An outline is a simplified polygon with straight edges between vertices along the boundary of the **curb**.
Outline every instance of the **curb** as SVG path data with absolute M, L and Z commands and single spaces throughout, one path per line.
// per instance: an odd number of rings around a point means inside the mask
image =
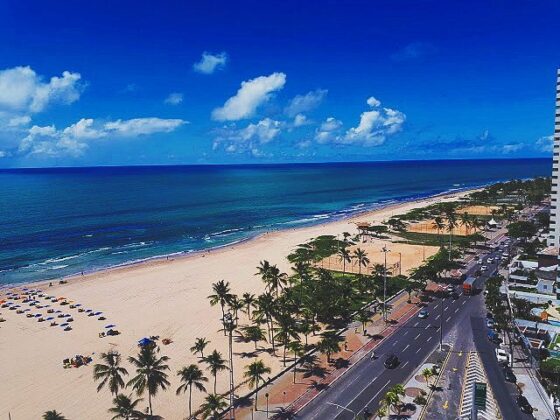
M 451 354 L 451 348 L 450 348 L 442 364 L 439 375 L 438 376 L 435 381 L 433 386 L 426 400 L 426 404 L 424 405 L 422 410 L 418 418 L 418 420 L 423 420 L 425 415 L 426 415 L 427 409 L 429 402 L 435 391 L 435 387 L 442 377 Z

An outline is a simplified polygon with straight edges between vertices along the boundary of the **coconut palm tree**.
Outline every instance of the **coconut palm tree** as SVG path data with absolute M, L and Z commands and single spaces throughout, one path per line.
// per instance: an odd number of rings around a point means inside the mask
M 133 400 L 131 396 L 127 396 L 123 394 L 118 394 L 113 400 L 114 406 L 107 411 L 113 414 L 112 420 L 121 419 L 129 420 L 144 419 L 145 417 L 144 413 L 136 409 L 137 405 L 143 400 L 141 399 L 137 399 Z
M 361 277 L 361 271 L 362 267 L 366 268 L 370 261 L 368 257 L 367 258 L 367 253 L 363 250 L 359 248 L 357 248 L 354 252 L 354 257 L 355 259 L 358 263 L 359 274 Z
M 220 419 L 220 412 L 228 406 L 223 396 L 216 394 L 208 394 L 205 399 L 204 403 L 201 405 L 202 415 L 204 419 Z
M 363 335 L 365 335 L 365 329 L 367 325 L 367 324 L 371 319 L 371 315 L 372 315 L 370 311 L 366 309 L 362 309 L 357 313 L 356 318 L 357 321 L 361 322 L 363 331 Z
M 112 350 L 106 353 L 102 353 L 100 357 L 104 363 L 94 364 L 93 375 L 95 381 L 100 381 L 97 387 L 97 393 L 106 385 L 108 385 L 110 392 L 116 397 L 120 389 L 125 387 L 125 383 L 123 377 L 124 376 L 128 375 L 128 371 L 124 368 L 120 366 L 121 356 L 117 351 Z
M 335 333 L 331 331 L 328 331 L 322 334 L 322 338 L 317 344 L 317 348 L 321 354 L 326 354 L 327 358 L 327 362 L 330 363 L 331 361 L 330 356 L 334 353 L 340 352 L 340 337 Z
M 60 413 L 55 410 L 51 410 L 46 412 L 42 415 L 43 420 L 66 420 L 66 417 L 65 417 Z
M 449 240 L 449 259 L 451 262 L 452 256 L 452 243 L 453 231 L 454 229 L 457 225 L 457 218 L 454 207 L 449 207 L 445 212 L 447 220 L 447 231 L 448 229 L 450 235 Z
M 203 337 L 201 338 L 196 338 L 195 343 L 190 349 L 194 356 L 196 353 L 200 353 L 200 357 L 204 359 L 204 351 L 207 346 L 210 342 L 211 341 L 205 340 L 207 339 Z
M 275 352 L 275 344 L 273 331 L 274 327 L 273 322 L 273 315 L 276 310 L 276 302 L 273 296 L 270 292 L 262 293 L 257 299 L 256 308 L 253 315 L 257 320 L 261 320 L 266 322 L 268 334 L 268 339 L 272 346 L 273 352 Z
M 244 374 L 244 377 L 248 379 L 250 387 L 253 387 L 255 390 L 255 401 L 254 405 L 256 411 L 257 408 L 258 398 L 258 390 L 259 382 L 265 382 L 263 375 L 271 373 L 271 369 L 264 364 L 262 360 L 258 360 L 246 366 Z
M 433 376 L 434 374 L 431 368 L 426 368 L 422 370 L 421 374 L 424 378 L 426 381 L 426 385 L 427 383 L 428 387 L 430 386 L 429 381 Z
M 214 384 L 213 386 L 214 394 L 216 394 L 217 378 L 217 373 L 224 370 L 227 370 L 228 368 L 225 361 L 222 356 L 221 353 L 216 350 L 202 360 L 207 364 L 209 369 L 211 373 L 214 377 Z
M 276 337 L 274 338 L 283 344 L 283 366 L 286 366 L 286 354 L 289 342 L 291 338 L 298 339 L 299 336 L 295 327 L 295 323 L 293 317 L 289 314 L 279 314 L 276 316 L 277 326 L 278 324 Z
M 293 341 L 288 344 L 289 349 L 293 352 L 294 357 L 293 374 L 293 382 L 295 385 L 296 379 L 297 365 L 298 357 L 302 356 L 305 352 L 304 346 L 298 341 Z
M 351 263 L 352 258 L 347 248 L 346 247 L 342 247 L 338 250 L 337 254 L 339 258 L 339 259 L 343 264 L 343 278 L 345 277 L 346 269 L 346 265 L 347 263 Z
M 385 404 L 389 407 L 393 407 L 393 409 L 397 411 L 399 417 L 400 417 L 401 403 L 401 397 L 405 395 L 404 385 L 400 384 L 396 384 L 387 391 L 384 398 Z
M 465 227 L 467 236 L 469 234 L 470 234 L 471 223 L 471 219 L 470 215 L 466 212 L 465 212 L 461 214 L 460 219 L 461 224 Z
M 267 290 L 275 293 L 277 300 L 279 296 L 279 290 L 283 289 L 287 282 L 288 277 L 286 273 L 282 273 L 276 265 L 271 265 L 268 274 L 269 275 L 263 278 L 267 286 Z
M 255 350 L 257 350 L 257 343 L 260 341 L 266 341 L 266 335 L 263 329 L 256 324 L 254 325 L 244 326 L 240 329 L 245 340 L 249 341 L 253 341 L 255 346 Z
M 225 314 L 225 306 L 230 300 L 232 296 L 230 289 L 229 282 L 224 281 L 224 279 L 212 284 L 213 294 L 208 296 L 211 306 L 220 305 L 222 313 L 222 322 L 224 322 Z M 225 327 L 224 329 L 224 335 L 226 335 Z
M 191 365 L 184 367 L 177 372 L 177 374 L 180 378 L 181 384 L 176 390 L 176 394 L 185 393 L 188 388 L 189 394 L 189 418 L 192 418 L 192 392 L 193 384 L 200 392 L 206 392 L 206 388 L 205 388 L 203 383 L 208 381 L 207 377 L 205 377 L 203 373 L 200 369 L 196 364 L 191 364 Z
M 233 312 L 233 316 L 236 321 L 239 319 L 238 314 L 239 310 L 242 310 L 245 306 L 245 302 L 241 299 L 239 299 L 237 295 L 233 294 L 228 304 L 229 307 L 231 312 Z
M 243 293 L 243 302 L 245 306 L 245 311 L 247 314 L 249 319 L 251 319 L 251 308 L 255 303 L 255 295 L 248 292 Z
M 442 217 L 440 216 L 436 216 L 434 219 L 433 226 L 437 229 L 438 235 L 440 239 L 440 242 L 442 242 L 442 238 L 441 233 L 445 228 L 445 223 Z
M 128 360 L 136 369 L 136 376 L 127 383 L 127 386 L 131 386 L 136 392 L 139 397 L 147 390 L 150 415 L 153 415 L 152 404 L 152 397 L 157 395 L 159 390 L 165 390 L 170 384 L 167 378 L 167 374 L 165 371 L 169 370 L 169 366 L 165 363 L 170 359 L 166 356 L 158 357 L 156 350 L 152 347 L 142 347 L 137 357 L 129 357 Z

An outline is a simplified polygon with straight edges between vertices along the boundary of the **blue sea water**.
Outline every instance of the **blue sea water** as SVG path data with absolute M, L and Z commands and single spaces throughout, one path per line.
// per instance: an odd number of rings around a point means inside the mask
M 220 246 L 245 239 L 262 232 L 322 222 L 391 202 L 407 200 L 461 188 L 484 185 L 495 181 L 551 175 L 551 159 L 528 159 L 520 160 L 402 161 L 398 162 L 223 166 L 117 167 L 0 170 L 0 285 L 57 278 L 169 254 L 189 252 Z

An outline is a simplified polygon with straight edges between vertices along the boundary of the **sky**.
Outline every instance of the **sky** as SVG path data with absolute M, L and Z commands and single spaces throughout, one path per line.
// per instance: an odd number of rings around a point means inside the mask
M 0 4 L 0 167 L 25 167 L 178 164 L 220 164 L 435 159 L 551 157 L 555 99 L 556 71 L 560 66 L 560 4 L 557 0 L 457 1 L 415 0 L 275 1 L 88 1 L 58 2 L 3 0 Z

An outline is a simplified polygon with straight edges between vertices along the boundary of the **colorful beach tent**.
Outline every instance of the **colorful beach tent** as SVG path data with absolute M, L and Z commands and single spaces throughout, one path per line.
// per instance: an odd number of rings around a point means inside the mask
M 145 337 L 138 341 L 138 345 L 142 347 L 144 347 L 152 344 L 153 342 L 154 341 L 148 338 Z

